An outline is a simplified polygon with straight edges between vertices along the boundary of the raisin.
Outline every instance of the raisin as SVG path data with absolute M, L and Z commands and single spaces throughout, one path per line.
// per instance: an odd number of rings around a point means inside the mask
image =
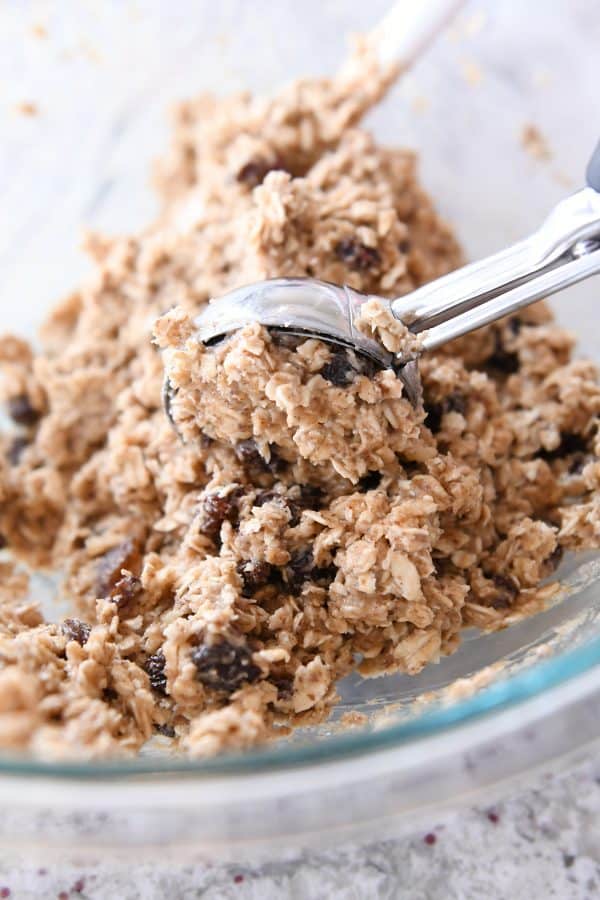
M 587 462 L 587 458 L 586 454 L 582 453 L 576 453 L 573 457 L 569 466 L 568 469 L 569 474 L 574 475 L 579 475 L 582 473 L 585 466 Z
M 435 557 L 433 561 L 435 568 L 435 572 L 437 576 L 442 577 L 449 575 L 456 574 L 456 568 L 448 557 Z
M 292 594 L 299 594 L 303 585 L 308 579 L 321 586 L 328 586 L 335 578 L 337 574 L 337 569 L 336 565 L 320 566 L 314 566 L 313 552 L 309 549 L 305 549 L 297 552 L 291 556 L 290 560 L 283 569 L 283 577 L 285 585 Z
M 400 253 L 404 254 L 408 254 L 411 249 L 411 241 L 408 239 L 404 239 L 398 243 L 398 249 Z
M 275 474 L 279 474 L 288 468 L 289 462 L 282 458 L 275 444 L 269 444 L 270 454 L 270 458 L 269 462 L 264 464 L 268 470 Z
M 141 561 L 138 545 L 132 540 L 128 539 L 105 553 L 98 562 L 96 588 L 97 596 L 102 597 L 110 596 L 121 577 L 121 569 L 137 570 Z
M 265 461 L 260 452 L 254 439 L 248 439 L 238 443 L 234 449 L 235 454 L 238 460 L 247 467 L 260 467 L 265 468 Z
M 271 490 L 265 490 L 256 495 L 253 505 L 257 507 L 261 507 L 267 503 L 272 502 L 282 503 L 285 502 L 285 498 L 278 492 Z
M 558 446 L 552 450 L 541 449 L 536 456 L 547 461 L 551 461 L 563 458 L 572 454 L 585 454 L 589 448 L 586 440 L 583 436 L 573 433 L 562 433 L 560 442 Z
M 32 406 L 29 396 L 26 394 L 21 394 L 9 399 L 7 404 L 8 408 L 8 413 L 14 422 L 22 426 L 31 427 L 35 425 L 39 420 L 41 413 Z
M 433 434 L 439 433 L 441 426 L 442 418 L 444 414 L 444 408 L 442 403 L 435 403 L 431 404 L 425 403 L 424 408 L 426 413 L 425 422 L 426 425 Z
M 376 248 L 369 247 L 358 241 L 350 238 L 341 240 L 335 245 L 334 250 L 337 257 L 353 270 L 362 272 L 379 267 L 381 263 L 381 256 Z
M 564 555 L 564 548 L 558 543 L 555 548 L 545 561 L 545 566 L 548 575 L 553 572 L 559 567 Z
M 521 330 L 523 325 L 523 321 L 518 315 L 509 319 L 508 326 L 511 332 L 515 336 L 519 334 Z
M 111 597 L 114 601 L 119 609 L 126 607 L 135 599 L 139 597 L 143 590 L 140 580 L 137 576 L 126 574 L 117 581 L 111 592 Z
M 204 644 L 192 650 L 191 658 L 196 668 L 198 680 L 204 685 L 214 690 L 231 693 L 245 683 L 252 683 L 260 677 L 261 671 L 252 661 L 252 655 L 248 648 L 243 645 L 235 645 L 225 641 L 212 645 Z
M 174 728 L 170 725 L 166 724 L 160 724 L 156 723 L 154 727 L 157 733 L 169 738 L 174 738 L 176 733 Z
M 270 581 L 272 574 L 272 568 L 270 564 L 264 561 L 254 560 L 249 560 L 238 564 L 237 570 L 241 577 L 243 582 L 242 595 L 247 598 L 252 597 L 257 590 L 265 585 Z
M 238 460 L 249 470 L 279 472 L 286 468 L 288 464 L 279 454 L 275 445 L 269 445 L 270 455 L 270 460 L 267 462 L 261 454 L 254 439 L 248 439 L 238 443 L 234 449 L 235 454 Z
M 348 357 L 347 353 L 343 350 L 335 353 L 331 356 L 329 360 L 322 368 L 319 373 L 322 377 L 333 385 L 339 387 L 344 387 L 352 383 L 358 373 L 356 369 Z
M 314 568 L 314 558 L 311 550 L 305 549 L 292 554 L 291 558 L 283 570 L 283 574 L 284 580 L 287 586 L 292 593 L 299 593 L 304 582 L 308 579 Z
M 162 695 L 166 695 L 167 681 L 166 676 L 164 671 L 165 667 L 165 657 L 162 650 L 158 650 L 157 652 L 147 658 L 144 664 L 144 669 L 149 677 L 150 684 L 153 690 Z
M 277 157 L 272 160 L 261 158 L 257 158 L 248 162 L 240 168 L 236 175 L 236 180 L 252 188 L 262 183 L 267 174 L 271 171 L 278 170 L 285 170 L 281 158 Z
M 286 676 L 273 676 L 270 680 L 273 685 L 277 688 L 277 700 L 288 700 L 292 697 L 293 691 L 293 678 Z
M 312 572 L 311 575 L 312 580 L 321 586 L 326 587 L 333 581 L 335 580 L 337 573 L 337 568 L 334 564 L 321 567 L 315 567 Z
M 518 595 L 520 590 L 517 581 L 513 577 L 500 574 L 495 574 L 491 577 L 498 592 L 491 601 L 491 606 L 497 610 L 510 608 Z
M 240 489 L 235 489 L 227 493 L 210 493 L 203 497 L 199 525 L 199 531 L 214 539 L 218 538 L 223 522 L 228 521 L 234 526 L 238 524 L 239 514 L 238 502 L 241 495 Z
M 91 629 L 90 625 L 78 619 L 73 618 L 69 618 L 64 620 L 61 626 L 62 631 L 69 641 L 75 641 L 82 646 L 86 644 L 90 635 Z
M 303 509 L 307 509 L 318 510 L 322 508 L 324 495 L 323 489 L 318 486 L 308 484 L 300 486 L 300 496 L 298 501 Z
M 500 333 L 496 331 L 495 340 L 495 347 L 494 351 L 487 361 L 487 365 L 501 374 L 508 375 L 516 373 L 520 367 L 520 361 L 517 353 L 508 351 L 504 348 Z
M 294 527 L 300 523 L 302 511 L 311 509 L 316 510 L 321 508 L 323 500 L 323 491 L 320 487 L 309 485 L 301 485 L 298 496 L 288 500 L 288 507 L 290 511 L 290 517 L 289 526 Z
M 426 413 L 425 424 L 434 435 L 440 431 L 443 417 L 447 412 L 456 412 L 464 415 L 467 408 L 467 401 L 464 395 L 457 391 L 453 391 L 438 403 L 425 404 L 424 406 Z
M 14 438 L 8 448 L 7 453 L 7 457 L 11 465 L 17 465 L 20 461 L 23 452 L 30 443 L 26 437 L 19 435 Z
M 375 471 L 370 471 L 358 481 L 358 491 L 365 492 L 376 489 L 380 485 L 382 478 L 382 473 Z
M 106 702 L 113 702 L 118 699 L 119 695 L 117 691 L 110 687 L 108 687 L 103 690 L 103 700 Z
M 446 397 L 445 404 L 446 412 L 456 412 L 462 415 L 465 414 L 467 407 L 467 402 L 465 396 L 458 391 L 454 391 Z

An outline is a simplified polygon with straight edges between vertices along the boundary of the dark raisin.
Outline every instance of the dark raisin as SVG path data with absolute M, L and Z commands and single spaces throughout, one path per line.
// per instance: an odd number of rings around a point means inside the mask
M 277 700 L 288 700 L 292 697 L 293 691 L 293 678 L 286 676 L 273 676 L 270 680 L 273 685 L 277 688 Z
M 514 374 L 519 371 L 520 365 L 519 357 L 517 353 L 504 351 L 504 352 L 495 353 L 489 358 L 488 363 L 490 367 L 499 372 L 507 375 Z
M 401 253 L 406 254 L 410 253 L 411 247 L 411 241 L 408 239 L 404 239 L 398 243 L 398 249 Z
M 30 443 L 25 436 L 17 435 L 19 436 L 14 437 L 7 451 L 7 457 L 11 465 L 17 465 L 20 461 L 23 452 Z
M 332 355 L 327 363 L 321 369 L 319 374 L 326 380 L 335 386 L 340 387 L 344 387 L 352 383 L 358 372 L 348 357 L 346 352 L 342 350 L 337 352 Z
M 323 587 L 327 587 L 335 580 L 338 569 L 334 564 L 326 566 L 314 568 L 311 573 L 311 580 Z
M 569 465 L 568 470 L 569 474 L 574 475 L 580 475 L 583 471 L 587 462 L 587 458 L 586 454 L 582 453 L 576 453 L 573 457 Z
M 238 443 L 234 449 L 235 454 L 238 460 L 244 465 L 248 467 L 257 467 L 266 468 L 266 463 L 260 452 L 254 439 L 248 439 Z
M 365 271 L 379 267 L 381 263 L 381 256 L 376 248 L 369 247 L 358 241 L 350 238 L 341 240 L 335 245 L 334 250 L 336 256 L 350 268 L 356 271 Z
M 111 597 L 119 609 L 121 609 L 127 606 L 141 595 L 143 591 L 140 579 L 136 576 L 130 574 L 126 574 L 117 581 L 111 592 Z
M 360 492 L 365 492 L 376 489 L 380 485 L 382 478 L 382 473 L 377 471 L 370 471 L 359 480 L 357 485 Z
M 295 527 L 299 524 L 301 520 L 301 516 L 303 508 L 301 504 L 297 501 L 293 499 L 287 498 L 287 504 L 290 515 L 289 523 L 289 527 Z
M 508 326 L 511 332 L 515 336 L 519 334 L 523 326 L 523 322 L 521 318 L 516 316 L 509 319 Z
M 579 454 L 588 452 L 588 445 L 586 439 L 581 435 L 573 433 L 562 433 L 560 442 L 558 446 L 552 450 L 541 449 L 538 453 L 538 457 L 547 461 L 552 461 L 557 459 L 561 459 L 572 454 Z
M 235 645 L 225 641 L 212 645 L 204 644 L 192 650 L 191 657 L 197 671 L 197 677 L 200 682 L 213 690 L 231 693 L 245 683 L 252 683 L 260 677 L 261 671 L 252 661 L 252 655 L 248 648 L 243 645 Z
M 552 573 L 559 567 L 564 555 L 564 548 L 558 543 L 555 548 L 545 561 L 545 567 L 548 574 Z
M 288 500 L 288 507 L 290 511 L 290 516 L 289 527 L 295 527 L 301 520 L 301 514 L 303 510 L 317 510 L 322 507 L 323 499 L 323 491 L 320 487 L 311 485 L 301 485 L 299 491 L 298 495 Z
M 442 418 L 444 414 L 444 408 L 442 403 L 433 403 L 431 404 L 425 403 L 424 408 L 426 413 L 425 422 L 426 425 L 433 434 L 439 433 L 441 426 Z
M 133 540 L 128 539 L 105 553 L 98 562 L 96 588 L 98 597 L 107 597 L 111 595 L 116 584 L 120 580 L 122 568 L 133 571 L 137 570 L 141 562 L 141 558 L 138 546 Z
M 571 868 L 575 863 L 576 857 L 572 854 L 563 853 L 563 864 L 565 868 Z
M 242 595 L 247 598 L 253 597 L 256 590 L 270 582 L 272 574 L 272 568 L 270 564 L 264 561 L 254 560 L 249 560 L 238 564 L 237 570 L 241 577 L 243 582 Z
M 282 458 L 275 444 L 269 444 L 270 456 L 270 461 L 264 463 L 265 467 L 274 474 L 279 474 L 286 470 L 289 465 L 288 461 Z
M 300 496 L 297 502 L 300 504 L 303 509 L 307 509 L 318 510 L 322 508 L 324 495 L 323 489 L 318 486 L 307 484 L 300 486 Z
M 158 650 L 157 652 L 147 658 L 144 664 L 144 669 L 149 677 L 150 684 L 153 690 L 162 695 L 166 695 L 167 681 L 166 676 L 164 671 L 165 667 L 165 657 L 162 650 Z
M 286 584 L 291 593 L 295 594 L 300 592 L 303 584 L 311 575 L 314 569 L 314 559 L 311 549 L 304 549 L 293 554 L 283 570 L 283 576 Z
M 176 734 L 175 730 L 172 725 L 164 724 L 158 724 L 158 723 L 154 726 L 157 733 L 169 738 L 174 738 Z
M 456 412 L 464 415 L 467 408 L 467 401 L 465 396 L 458 391 L 453 391 L 441 401 L 437 403 L 425 403 L 424 406 L 426 413 L 425 423 L 433 434 L 440 432 L 443 416 L 449 412 Z
M 276 473 L 280 472 L 287 467 L 288 463 L 279 454 L 276 445 L 269 445 L 270 457 L 268 462 L 261 454 L 254 439 L 248 439 L 238 443 L 234 449 L 235 455 L 248 471 L 253 469 L 259 472 L 265 472 L 270 471 Z
M 520 590 L 518 583 L 512 576 L 497 574 L 493 574 L 492 579 L 497 591 L 490 604 L 493 608 L 498 610 L 510 608 L 518 595 Z
M 238 524 L 239 514 L 238 502 L 242 491 L 238 489 L 225 493 L 209 493 L 202 500 L 199 522 L 199 531 L 214 539 L 218 538 L 223 522 L 228 521 L 234 526 Z
M 251 160 L 241 167 L 236 176 L 236 180 L 252 188 L 262 183 L 267 174 L 271 171 L 278 170 L 285 170 L 281 159 L 277 157 L 271 160 L 263 158 L 258 158 Z
M 400 464 L 409 478 L 411 478 L 415 475 L 421 473 L 423 470 L 423 464 L 416 460 L 409 460 L 398 454 L 396 456 Z
M 110 687 L 106 687 L 103 691 L 102 697 L 105 702 L 113 702 L 118 699 L 119 695 L 117 691 Z
M 73 618 L 69 618 L 64 620 L 61 626 L 62 631 L 69 641 L 74 640 L 82 646 L 86 644 L 90 635 L 91 629 L 90 625 L 78 619 Z
M 497 372 L 504 375 L 508 375 L 516 373 L 520 367 L 520 361 L 517 353 L 508 351 L 504 348 L 501 337 L 500 332 L 497 331 L 495 337 L 495 347 L 494 351 L 487 361 L 488 366 Z
M 434 563 L 436 575 L 443 577 L 447 575 L 455 574 L 456 570 L 450 559 L 446 557 L 441 558 L 434 558 L 433 563 Z
M 9 414 L 13 421 L 22 426 L 31 427 L 37 423 L 41 415 L 39 411 L 32 406 L 29 396 L 25 393 L 17 396 L 9 398 L 7 405 Z
M 467 407 L 467 402 L 464 395 L 457 391 L 454 391 L 445 398 L 445 412 L 456 412 L 462 415 L 465 414 Z
M 261 507 L 270 502 L 284 503 L 285 498 L 279 493 L 272 490 L 266 490 L 258 493 L 255 498 L 253 505 L 257 507 Z

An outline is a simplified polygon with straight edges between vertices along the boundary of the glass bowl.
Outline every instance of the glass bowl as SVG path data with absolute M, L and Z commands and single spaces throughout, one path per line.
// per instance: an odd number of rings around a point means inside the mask
M 90 853 L 175 852 L 187 859 L 218 855 L 239 858 L 358 835 L 371 839 L 468 802 L 488 802 L 512 780 L 586 751 L 600 738 L 600 553 L 565 560 L 559 571 L 564 586 L 562 603 L 497 635 L 466 633 L 460 651 L 416 677 L 348 678 L 341 686 L 342 701 L 330 722 L 250 753 L 191 763 L 168 755 L 157 744 L 135 760 L 59 764 L 0 757 L 0 786 L 5 814 L 0 818 L 0 843 L 7 847 Z M 0 231 L 2 328 L 32 335 L 46 308 L 85 276 L 86 264 L 75 244 L 82 227 L 123 232 L 145 223 L 154 211 L 146 176 L 152 159 L 166 144 L 166 110 L 170 102 L 207 88 L 222 93 L 247 87 L 261 92 L 301 74 L 330 73 L 343 56 L 343 33 L 368 29 L 387 8 L 385 0 L 368 4 L 306 1 L 301 5 L 228 0 L 222 4 L 194 1 L 88 5 L 70 1 L 43 7 L 38 20 L 34 4 L 5 5 L 0 11 L 0 70 L 5 87 L 0 174 L 4 209 L 10 212 Z M 490 252 L 530 231 L 559 197 L 582 184 L 585 160 L 598 136 L 588 111 L 596 105 L 594 71 L 599 28 L 591 0 L 559 0 L 534 20 L 526 4 L 474 2 L 368 120 L 381 141 L 411 146 L 422 154 L 422 179 L 460 235 L 470 257 Z M 565 292 L 555 304 L 559 318 L 579 335 L 581 351 L 600 360 L 600 316 L 593 302 L 596 282 Z M 524 127 L 533 123 L 548 140 L 550 158 L 531 158 L 520 141 Z M 37 115 L 14 115 L 15 105 L 35 103 Z M 349 728 L 345 713 L 360 712 Z

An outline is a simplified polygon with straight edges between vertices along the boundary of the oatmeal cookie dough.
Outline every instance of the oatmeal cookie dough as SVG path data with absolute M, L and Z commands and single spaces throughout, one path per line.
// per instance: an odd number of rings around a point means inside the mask
M 317 341 L 291 339 L 251 325 L 212 349 L 196 342 L 191 321 L 211 297 L 264 277 L 310 275 L 388 297 L 404 293 L 460 264 L 459 246 L 418 183 L 413 153 L 378 146 L 358 122 L 392 82 L 362 47 L 336 79 L 301 81 L 269 99 L 203 97 L 179 106 L 172 146 L 156 175 L 163 206 L 157 220 L 140 234 L 122 238 L 88 237 L 87 247 L 95 263 L 94 277 L 49 313 L 35 350 L 15 335 L 0 340 L 3 397 L 13 424 L 0 438 L 0 592 L 0 746 L 46 757 L 88 757 L 135 752 L 154 735 L 193 756 L 246 748 L 327 716 L 336 700 L 336 682 L 355 668 L 367 676 L 396 671 L 414 673 L 457 648 L 463 627 L 500 628 L 540 609 L 555 589 L 548 581 L 565 550 L 597 546 L 600 539 L 599 385 L 594 365 L 572 358 L 572 340 L 542 305 L 423 358 L 424 409 L 413 410 L 394 375 Z M 62 573 L 61 593 L 73 609 L 65 621 L 45 622 L 27 587 L 27 570 L 42 567 Z M 364 324 L 394 349 L 408 337 L 376 303 L 367 304 Z M 169 377 L 169 423 L 160 400 L 165 367 Z

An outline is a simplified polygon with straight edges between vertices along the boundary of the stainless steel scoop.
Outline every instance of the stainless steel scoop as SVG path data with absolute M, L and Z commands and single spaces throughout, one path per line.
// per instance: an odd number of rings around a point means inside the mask
M 522 308 L 541 298 L 555 293 L 600 271 L 600 147 L 599 143 L 586 170 L 587 186 L 559 203 L 538 230 L 529 237 L 494 255 L 465 266 L 398 299 L 386 301 L 395 316 L 421 337 L 422 351 L 430 350 Z M 207 344 L 214 343 L 249 323 L 257 322 L 269 328 L 320 339 L 352 349 L 373 359 L 382 367 L 394 367 L 405 384 L 408 397 L 417 405 L 421 395 L 416 358 L 392 355 L 379 343 L 361 332 L 356 326 L 361 306 L 371 297 L 349 288 L 311 279 L 294 278 L 268 280 L 242 287 L 211 302 L 196 320 L 199 340 Z

